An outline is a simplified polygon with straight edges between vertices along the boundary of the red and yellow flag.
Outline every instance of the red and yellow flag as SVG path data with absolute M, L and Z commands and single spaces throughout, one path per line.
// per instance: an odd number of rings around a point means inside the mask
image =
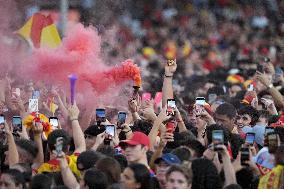
M 61 42 L 61 40 L 55 24 L 54 24 L 52 19 L 50 16 L 46 16 L 40 13 L 35 13 L 26 23 L 21 29 L 17 31 L 17 33 L 29 42 L 32 46 L 36 48 L 43 47 L 47 47 L 54 48 L 58 47 Z

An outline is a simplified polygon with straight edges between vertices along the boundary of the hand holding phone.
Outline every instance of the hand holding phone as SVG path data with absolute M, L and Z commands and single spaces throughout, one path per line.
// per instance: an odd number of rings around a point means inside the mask
M 55 130 L 59 128 L 59 122 L 57 117 L 50 117 L 49 120 L 50 125 L 54 128 L 52 129 Z
M 107 121 L 106 120 L 106 113 L 105 109 L 101 108 L 97 108 L 99 109 L 96 109 L 96 121 L 99 123 Z
M 214 149 L 214 151 L 224 150 L 222 149 L 224 148 L 218 148 L 218 145 L 223 144 L 224 144 L 224 135 L 223 130 L 213 130 L 212 135 L 212 141 Z
M 118 114 L 117 128 L 120 129 L 124 129 L 122 128 L 121 127 L 125 122 L 127 117 L 127 113 L 125 112 L 120 111 Z
M 58 137 L 56 140 L 55 146 L 55 150 L 57 157 L 61 157 L 62 156 L 63 146 L 64 141 L 63 137 Z
M 167 116 L 174 116 L 175 115 L 176 103 L 175 99 L 168 99 L 167 102 L 167 107 L 166 112 Z
M 107 136 L 106 136 L 105 140 L 112 140 L 113 137 L 114 139 L 115 133 L 115 125 L 111 124 L 112 125 L 106 125 L 106 127 L 104 128 L 106 128 L 105 132 Z
M 17 133 L 17 131 L 22 132 L 22 120 L 20 116 L 13 116 L 12 120 L 13 132 L 13 133 Z
M 246 162 L 250 160 L 250 152 L 248 147 L 245 147 L 241 148 L 241 165 L 245 166 L 249 166 L 248 165 Z
M 248 145 L 252 146 L 254 144 L 255 138 L 255 133 L 246 133 L 246 136 L 245 141 Z

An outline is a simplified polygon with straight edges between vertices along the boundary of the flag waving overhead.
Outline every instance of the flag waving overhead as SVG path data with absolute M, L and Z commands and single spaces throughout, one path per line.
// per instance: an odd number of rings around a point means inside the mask
M 61 42 L 56 26 L 50 16 L 46 16 L 42 14 L 38 13 L 35 13 L 26 23 L 21 29 L 16 32 L 29 42 L 32 46 L 36 48 L 43 47 L 47 47 L 54 48 L 58 47 Z

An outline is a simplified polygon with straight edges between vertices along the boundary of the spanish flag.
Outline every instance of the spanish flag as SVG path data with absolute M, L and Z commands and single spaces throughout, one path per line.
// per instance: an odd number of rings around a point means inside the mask
M 50 16 L 46 16 L 40 13 L 35 13 L 26 23 L 21 29 L 17 31 L 17 33 L 30 43 L 34 48 L 47 47 L 54 48 L 58 47 L 61 42 L 56 26 L 53 22 L 52 18 Z

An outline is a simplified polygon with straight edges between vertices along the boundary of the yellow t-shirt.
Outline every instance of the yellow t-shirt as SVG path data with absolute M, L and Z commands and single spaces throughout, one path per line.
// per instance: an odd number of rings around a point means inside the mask
M 53 159 L 45 163 L 44 163 L 40 166 L 36 172 L 38 173 L 49 172 L 56 172 L 60 171 L 59 161 L 55 159 Z M 78 154 L 73 154 L 70 156 L 66 156 L 66 158 L 68 162 L 69 167 L 74 174 L 79 177 L 81 176 L 80 172 L 77 168 L 77 162 Z
M 284 168 L 284 166 L 280 165 L 277 165 L 276 167 L 272 169 L 272 171 L 267 174 L 263 176 L 262 176 L 259 182 L 258 189 L 278 189 L 279 184 L 280 180 L 281 174 L 283 174 Z

